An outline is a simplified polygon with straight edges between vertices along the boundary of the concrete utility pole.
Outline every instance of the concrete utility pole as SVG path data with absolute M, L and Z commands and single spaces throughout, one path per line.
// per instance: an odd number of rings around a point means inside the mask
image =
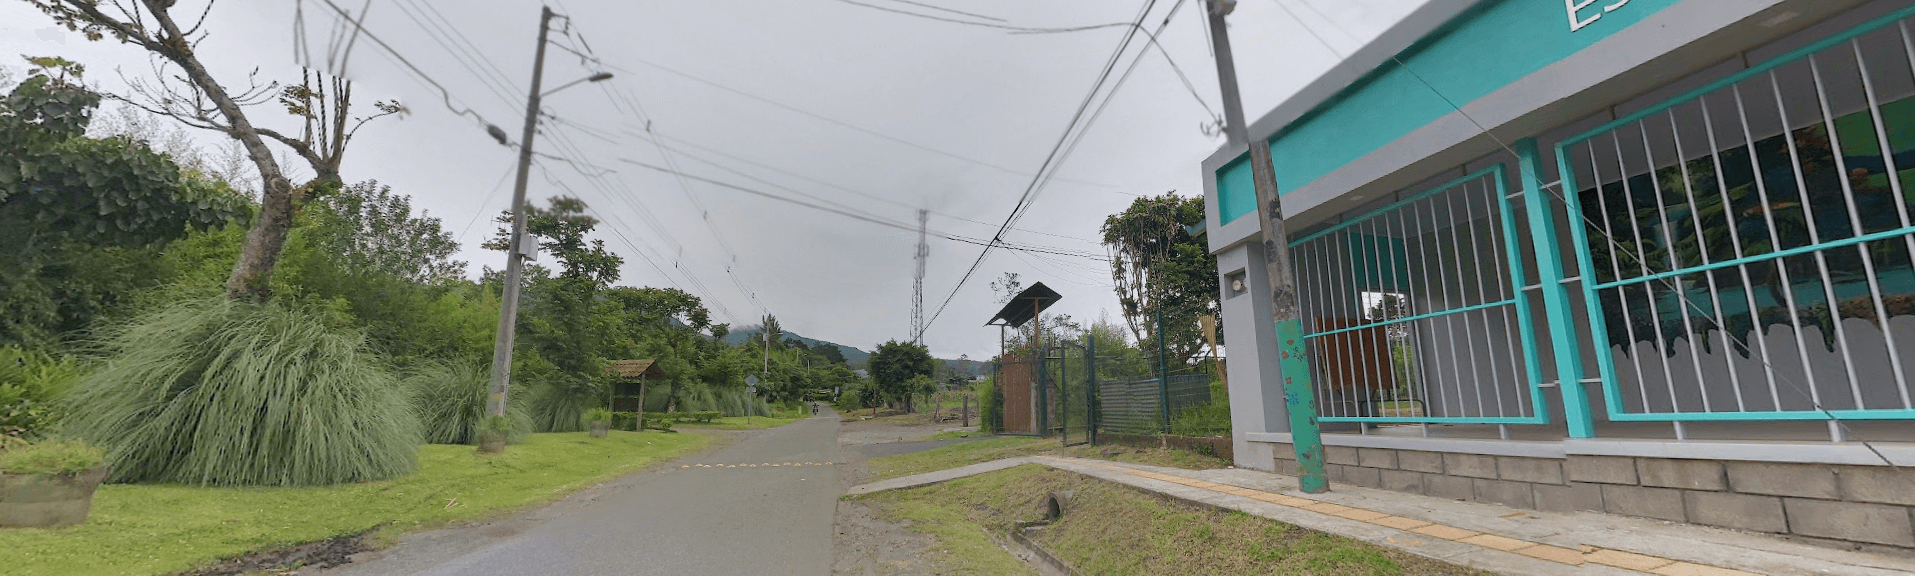
M 1225 18 L 1234 8 L 1236 0 L 1207 0 L 1209 24 L 1222 96 L 1228 142 L 1232 144 L 1247 144 L 1257 202 L 1266 271 L 1271 285 L 1271 298 L 1280 367 L 1291 426 L 1292 443 L 1298 461 L 1300 489 L 1309 494 L 1328 491 L 1316 406 L 1302 333 L 1299 302 L 1270 146 L 1266 139 L 1250 139 L 1243 111 Z
M 505 416 L 511 366 L 514 349 L 516 317 L 518 311 L 524 254 L 523 247 L 527 217 L 525 209 L 525 200 L 540 102 L 540 89 L 550 21 L 555 13 L 548 7 L 542 7 L 538 40 L 523 129 L 512 205 L 513 225 L 510 235 L 503 291 L 502 308 L 496 334 L 494 356 L 490 376 L 490 391 L 488 399 L 488 415 Z
M 515 328 L 521 289 L 524 258 L 537 250 L 526 251 L 526 192 L 539 112 L 543 96 L 581 82 L 598 82 L 611 78 L 612 74 L 602 72 L 561 86 L 545 93 L 541 92 L 543 64 L 551 21 L 557 15 L 548 7 L 542 7 L 538 40 L 522 135 L 512 204 L 513 226 L 510 234 L 500 317 L 497 329 L 487 408 L 490 416 L 505 416 L 515 337 Z M 495 126 L 487 127 L 503 144 L 505 135 Z

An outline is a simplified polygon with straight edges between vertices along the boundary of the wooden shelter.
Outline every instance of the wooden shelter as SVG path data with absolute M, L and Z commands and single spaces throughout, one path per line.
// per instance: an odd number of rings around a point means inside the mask
M 642 402 L 648 381 L 666 378 L 666 374 L 655 360 L 651 359 L 614 360 L 607 367 L 608 373 L 619 380 L 612 387 L 609 405 L 614 412 L 642 412 Z

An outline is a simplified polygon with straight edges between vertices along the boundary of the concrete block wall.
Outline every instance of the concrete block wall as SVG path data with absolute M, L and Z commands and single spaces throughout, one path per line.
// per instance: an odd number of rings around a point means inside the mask
M 1330 482 L 1548 511 L 1594 511 L 1848 543 L 1915 550 L 1915 469 L 1865 466 L 1571 455 L 1565 458 L 1541 458 L 1340 446 L 1325 446 L 1326 473 Z M 1276 472 L 1297 475 L 1294 449 L 1288 444 L 1273 444 Z

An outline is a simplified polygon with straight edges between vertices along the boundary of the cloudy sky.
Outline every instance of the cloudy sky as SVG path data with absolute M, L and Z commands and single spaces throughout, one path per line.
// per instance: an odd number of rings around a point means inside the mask
M 887 339 L 909 339 L 918 208 L 930 211 L 931 248 L 923 290 L 928 316 L 943 304 L 983 247 L 940 236 L 989 239 L 1031 184 L 1124 34 L 1122 27 L 1036 35 L 898 13 L 1025 28 L 1067 28 L 1133 21 L 1147 2 L 992 0 L 763 0 L 673 1 L 553 0 L 558 19 L 545 66 L 547 89 L 604 70 L 616 75 L 604 83 L 573 86 L 549 97 L 537 150 L 567 159 L 540 158 L 527 196 L 579 195 L 604 223 L 596 235 L 626 259 L 620 284 L 680 287 L 704 298 L 721 319 L 747 326 L 768 310 L 790 331 L 867 349 Z M 502 265 L 503 256 L 475 246 L 494 229 L 488 219 L 509 205 L 515 153 L 486 136 L 484 123 L 496 124 L 518 139 L 541 5 L 531 0 L 331 0 L 347 10 L 367 9 L 366 30 L 343 63 L 359 103 L 398 98 L 411 114 L 369 124 L 347 150 L 346 179 L 377 179 L 408 195 L 461 239 L 472 271 Z M 1102 255 L 1097 227 L 1140 194 L 1200 195 L 1199 162 L 1222 143 L 1201 130 L 1220 103 L 1199 0 L 1156 0 L 1144 20 L 1152 31 L 1169 16 L 1160 44 L 1195 88 L 1192 95 L 1162 54 L 1135 41 L 1120 57 L 1110 82 L 1142 58 L 1005 239 L 1048 251 Z M 1230 21 L 1247 112 L 1257 117 L 1420 4 L 1422 0 L 1243 0 Z M 216 3 L 199 53 L 223 84 L 240 86 L 255 67 L 264 80 L 296 80 L 302 60 L 324 68 L 337 20 L 326 0 Z M 980 326 L 997 310 L 989 281 L 1009 271 L 1051 286 L 1066 297 L 1052 310 L 1086 321 L 1117 312 L 1106 263 L 1075 256 L 998 249 L 955 294 L 924 336 L 936 356 L 988 357 L 996 348 L 996 330 Z M 26 2 L 0 2 L 0 62 L 18 78 L 26 66 L 12 54 L 66 56 L 89 66 L 88 80 L 109 92 L 153 73 L 143 52 L 111 42 L 91 42 L 60 29 Z M 291 127 L 290 118 L 262 106 L 252 113 L 257 124 Z M 829 208 L 835 213 L 750 194 L 709 180 Z M 199 13 L 201 0 L 184 0 L 174 13 Z

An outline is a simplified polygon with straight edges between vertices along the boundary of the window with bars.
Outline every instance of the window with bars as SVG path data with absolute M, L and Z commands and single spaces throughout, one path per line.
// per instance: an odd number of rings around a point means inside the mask
M 1908 381 L 1915 379 L 1915 229 L 1911 224 L 1915 155 L 1915 46 L 1906 9 L 1723 79 L 1687 96 L 1638 112 L 1556 146 L 1579 224 L 1576 237 L 1598 347 L 1596 351 L 1612 420 L 1797 419 L 1915 417 Z
M 1524 279 L 1521 251 L 1528 241 L 1518 236 L 1502 163 L 1485 168 L 1292 241 L 1313 381 L 1323 421 L 1536 424 L 1548 421 L 1541 400 L 1528 298 L 1522 294 Z

